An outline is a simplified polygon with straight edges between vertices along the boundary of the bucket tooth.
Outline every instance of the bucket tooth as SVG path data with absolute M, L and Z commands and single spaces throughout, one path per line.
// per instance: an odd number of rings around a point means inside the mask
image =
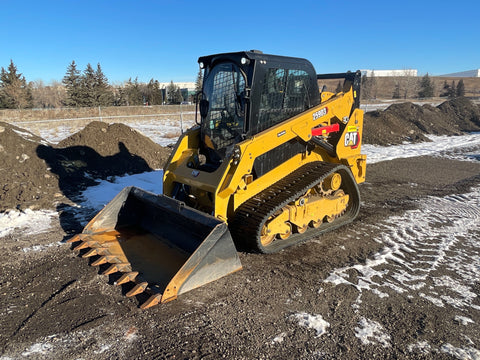
M 136 277 L 137 277 L 139 273 L 136 271 L 132 272 L 130 272 L 126 273 L 120 277 L 117 281 L 114 282 L 114 285 L 120 285 L 126 283 L 130 281 L 134 281 Z
M 142 282 L 138 284 L 137 284 L 128 292 L 126 294 L 127 297 L 131 297 L 139 294 L 144 292 L 148 285 L 148 282 Z
M 91 240 L 91 237 L 87 237 L 84 239 L 82 239 L 82 243 L 78 245 L 74 249 L 74 250 L 88 247 L 95 248 L 99 248 L 103 247 L 102 243 L 97 242 L 99 241 Z
M 85 248 L 92 247 L 90 246 L 88 241 L 82 241 L 81 243 L 73 248 L 74 251 L 80 250 Z
M 93 248 L 91 249 L 83 255 L 81 256 L 84 258 L 91 257 L 97 255 L 101 254 L 100 253 L 100 249 L 98 248 Z
M 116 272 L 131 272 L 131 267 L 129 263 L 116 263 L 118 264 L 113 264 L 101 274 L 105 275 L 109 275 L 112 274 Z
M 114 263 L 116 259 L 118 262 L 118 258 L 115 256 L 103 255 L 91 264 L 92 266 L 96 266 L 101 265 L 107 263 Z
M 102 256 L 93 262 L 92 261 L 91 266 L 96 266 L 107 263 L 108 262 L 107 260 L 107 256 L 103 255 L 105 256 Z
M 84 258 L 91 257 L 97 255 L 111 255 L 108 248 L 104 247 L 95 247 L 93 248 L 83 255 L 81 256 Z
M 84 237 L 80 236 L 85 234 L 78 234 L 69 239 L 64 242 L 69 243 L 74 243 L 82 240 L 82 238 Z
M 141 309 L 146 309 L 150 307 L 154 306 L 160 303 L 161 302 L 162 294 L 157 294 L 150 296 L 148 300 L 142 304 L 140 306 Z

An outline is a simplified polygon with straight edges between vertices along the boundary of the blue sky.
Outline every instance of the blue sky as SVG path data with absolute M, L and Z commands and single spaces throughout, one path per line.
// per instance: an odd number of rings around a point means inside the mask
M 308 58 L 319 73 L 340 72 L 359 69 L 418 69 L 419 73 L 435 75 L 480 68 L 479 22 L 480 4 L 479 0 L 450 2 L 442 0 L 364 1 L 283 0 L 199 1 L 182 0 L 134 1 L 110 0 L 20 1 L 1 0 L 0 25 L 0 67 L 7 68 L 11 59 L 28 81 L 42 80 L 48 83 L 52 80 L 61 80 L 73 59 L 81 71 L 89 63 L 95 67 L 98 62 L 111 83 L 138 77 L 139 81 L 147 81 L 153 78 L 162 82 L 177 81 L 194 81 L 198 71 L 197 57 L 214 53 L 258 49 L 266 53 Z

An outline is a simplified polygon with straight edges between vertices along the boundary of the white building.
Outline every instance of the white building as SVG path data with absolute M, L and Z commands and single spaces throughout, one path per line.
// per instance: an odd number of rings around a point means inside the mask
M 179 88 L 181 92 L 184 102 L 190 102 L 192 98 L 195 94 L 196 83 L 194 82 L 174 82 L 173 84 Z M 172 84 L 169 82 L 162 82 L 158 84 L 160 85 L 159 86 L 162 91 L 164 99 L 168 99 L 168 92 L 169 86 Z
M 192 91 L 195 90 L 195 82 L 174 82 L 174 85 L 179 87 L 181 89 L 187 89 Z M 172 83 L 168 82 L 160 82 L 159 84 L 160 88 L 168 88 L 168 86 Z
M 480 77 L 480 69 L 474 69 L 476 70 L 472 70 L 460 72 L 441 75 L 439 76 L 446 77 Z
M 361 70 L 362 76 L 373 77 L 371 76 L 378 77 L 398 77 L 411 76 L 415 77 L 418 76 L 418 72 L 416 69 L 412 69 L 390 70 L 372 70 L 364 69 L 366 70 Z

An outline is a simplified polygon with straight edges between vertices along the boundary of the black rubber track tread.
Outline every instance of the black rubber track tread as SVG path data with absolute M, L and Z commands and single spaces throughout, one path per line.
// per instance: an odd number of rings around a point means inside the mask
M 248 200 L 238 208 L 233 219 L 229 225 L 230 231 L 237 247 L 244 250 L 265 253 L 274 253 L 286 247 L 297 244 L 327 231 L 331 231 L 352 221 L 358 214 L 360 202 L 360 197 L 357 185 L 349 168 L 341 164 L 321 162 L 313 162 L 305 165 L 280 180 L 262 192 Z M 342 177 L 341 189 L 350 195 L 349 204 L 345 213 L 331 223 L 324 223 L 316 229 L 309 227 L 304 234 L 293 233 L 285 240 L 276 239 L 266 247 L 262 245 L 260 239 L 261 230 L 265 222 L 277 211 L 306 193 L 307 190 L 320 183 L 330 174 L 338 171 Z

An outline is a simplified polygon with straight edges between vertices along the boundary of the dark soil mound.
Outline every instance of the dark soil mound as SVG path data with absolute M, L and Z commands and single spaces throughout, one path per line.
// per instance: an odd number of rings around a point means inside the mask
M 56 148 L 64 148 L 82 146 L 88 147 L 96 151 L 100 156 L 107 157 L 122 153 L 128 159 L 127 152 L 134 156 L 138 156 L 142 158 L 150 168 L 155 169 L 162 168 L 168 157 L 171 150 L 169 150 L 152 141 L 152 140 L 126 125 L 118 123 L 112 124 L 96 121 L 90 123 L 82 130 L 59 142 Z M 129 168 L 125 167 L 125 173 L 131 172 Z M 121 166 L 119 163 L 113 166 Z M 137 172 L 133 168 L 132 172 Z
M 15 208 L 22 208 L 27 203 L 27 207 L 36 208 L 51 208 L 55 199 L 61 199 L 63 195 L 60 190 L 58 184 L 58 176 L 50 171 L 48 164 L 37 156 L 37 152 L 38 146 L 51 147 L 46 141 L 28 131 L 0 121 L 0 211 Z
M 447 101 L 436 107 L 429 105 L 422 106 L 411 103 L 407 103 L 393 104 L 383 111 L 376 111 L 365 114 L 363 139 L 364 143 L 380 145 L 389 145 L 400 144 L 406 142 L 411 142 L 430 141 L 424 136 L 428 134 L 437 135 L 459 135 L 465 132 L 480 131 L 480 124 L 479 117 L 480 111 L 478 107 L 467 99 L 463 98 L 459 98 L 453 100 Z
M 52 208 L 56 203 L 70 199 L 74 199 L 77 194 L 87 186 L 95 184 L 94 178 L 104 179 L 110 176 L 139 173 L 155 169 L 162 168 L 170 152 L 138 132 L 123 124 L 108 124 L 100 122 L 93 122 L 80 131 L 65 139 L 55 146 L 27 131 L 6 123 L 0 123 L 0 175 L 3 186 L 0 190 L 0 211 L 16 208 Z
M 473 132 L 480 131 L 480 108 L 467 99 L 463 98 L 458 98 L 453 100 L 444 102 L 438 106 L 438 109 L 449 118 L 456 119 L 456 124 L 459 130 L 466 132 Z

